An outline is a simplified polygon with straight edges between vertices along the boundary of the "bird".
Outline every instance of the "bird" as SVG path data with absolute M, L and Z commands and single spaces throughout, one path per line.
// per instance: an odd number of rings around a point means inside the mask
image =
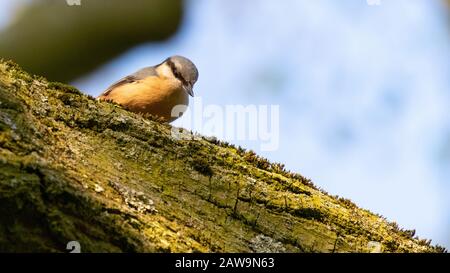
M 174 55 L 166 59 L 161 63 L 157 65 L 143 68 L 130 75 L 126 76 L 114 83 L 98 96 L 97 100 L 106 101 L 111 101 L 120 105 L 132 112 L 144 114 L 150 114 L 157 117 L 166 122 L 171 122 L 182 116 L 189 104 L 189 96 L 194 96 L 193 87 L 197 81 L 199 74 L 197 68 L 193 62 L 187 58 L 182 56 Z M 182 107 L 176 108 L 178 106 Z

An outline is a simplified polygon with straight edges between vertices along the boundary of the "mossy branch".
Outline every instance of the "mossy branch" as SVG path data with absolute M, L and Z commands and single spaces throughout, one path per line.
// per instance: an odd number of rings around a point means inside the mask
M 416 232 L 404 230 L 380 216 L 359 208 L 349 200 L 330 195 L 314 186 L 310 180 L 286 170 L 282 164 L 272 163 L 250 151 L 210 138 L 177 139 L 171 136 L 171 126 L 128 111 L 107 102 L 100 102 L 70 86 L 49 82 L 41 77 L 31 76 L 11 62 L 0 61 L 0 252 L 25 251 L 64 252 L 69 241 L 79 241 L 83 252 L 365 252 L 379 251 L 390 252 L 444 252 L 445 248 L 431 245 L 429 240 L 421 240 L 414 236 Z

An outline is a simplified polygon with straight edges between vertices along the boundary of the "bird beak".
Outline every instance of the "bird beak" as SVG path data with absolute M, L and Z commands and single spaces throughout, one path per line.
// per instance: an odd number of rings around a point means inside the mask
M 184 86 L 185 91 L 191 96 L 194 97 L 194 94 L 193 89 L 191 84 L 190 84 L 186 86 Z

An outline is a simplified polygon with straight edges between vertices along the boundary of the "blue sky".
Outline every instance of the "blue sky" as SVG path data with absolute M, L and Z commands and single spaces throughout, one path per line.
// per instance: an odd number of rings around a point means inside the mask
M 183 26 L 177 36 L 164 43 L 141 45 L 129 51 L 92 74 L 73 83 L 83 91 L 96 95 L 117 79 L 142 67 L 156 64 L 169 55 L 178 54 L 187 56 L 195 62 L 201 74 L 195 88 L 196 96 L 201 97 L 204 104 L 280 104 L 280 148 L 271 152 L 260 151 L 256 141 L 236 142 L 242 146 L 252 149 L 273 161 L 285 163 L 287 168 L 312 179 L 317 185 L 331 193 L 349 198 L 359 205 L 397 222 L 404 228 L 416 229 L 418 236 L 432 238 L 433 242 L 450 247 L 450 202 L 447 197 L 450 193 L 450 52 L 448 15 L 441 0 L 412 0 L 382 1 L 380 6 L 370 6 L 363 0 L 334 1 L 330 0 L 243 1 L 191 0 Z

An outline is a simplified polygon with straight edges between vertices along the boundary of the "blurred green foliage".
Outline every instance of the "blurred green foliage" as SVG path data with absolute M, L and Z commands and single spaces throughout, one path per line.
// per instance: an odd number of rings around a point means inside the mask
M 130 0 L 126 1 L 116 0 L 108 0 L 82 1 L 80 6 L 69 6 L 64 0 L 42 0 L 33 2 L 24 8 L 10 25 L 0 33 L 0 57 L 13 60 L 21 65 L 30 72 L 45 76 L 51 79 L 65 82 L 75 79 L 91 71 L 100 65 L 138 44 L 149 41 L 158 41 L 166 39 L 175 33 L 179 26 L 183 15 L 183 4 L 181 0 Z

